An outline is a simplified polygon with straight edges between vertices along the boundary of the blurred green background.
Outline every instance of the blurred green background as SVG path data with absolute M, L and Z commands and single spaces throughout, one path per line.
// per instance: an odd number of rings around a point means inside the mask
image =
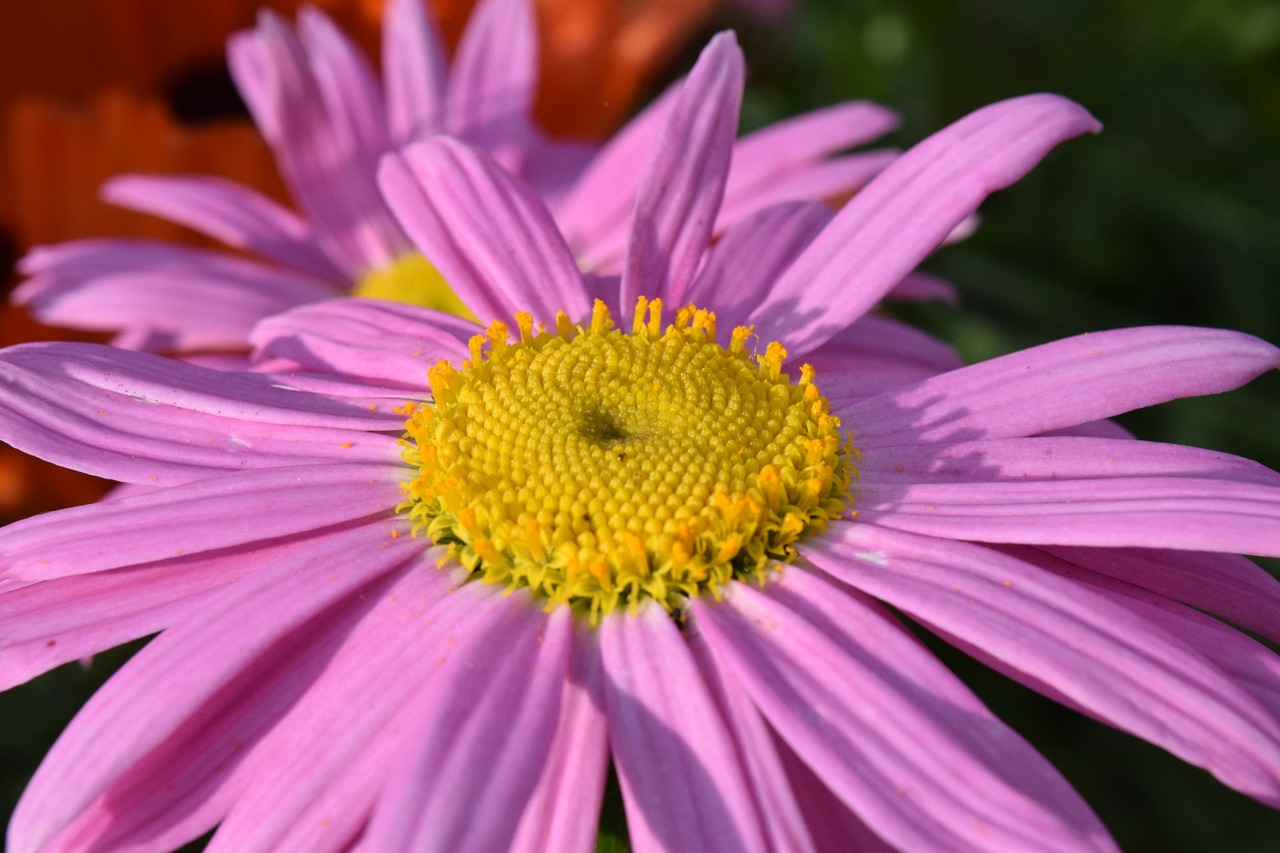
M 1135 324 L 1190 324 L 1236 328 L 1280 343 L 1280 4 L 1258 0 L 1009 0 L 1005 2 L 807 0 L 787 25 L 761 26 L 729 12 L 722 21 L 737 24 L 752 68 L 743 129 L 838 100 L 867 97 L 900 109 L 905 122 L 891 140 L 903 147 L 990 101 L 1034 91 L 1057 91 L 1085 104 L 1106 125 L 1102 135 L 1067 142 L 1026 179 L 987 202 L 978 234 L 929 261 L 926 268 L 957 283 L 961 306 L 910 306 L 897 312 L 952 341 L 971 359 L 981 359 L 1067 335 Z M 1152 747 L 1060 708 L 933 644 L 996 711 L 1046 753 L 1092 804 L 1124 849 L 1132 851 L 1280 850 L 1280 816 Z M 1231 395 L 1172 403 L 1120 419 L 1143 438 L 1193 444 L 1244 455 L 1280 469 L 1280 377 L 1272 374 Z M 70 716 L 122 656 L 115 653 L 86 671 L 72 665 L 0 697 L 0 815 L 7 812 L 35 764 Z

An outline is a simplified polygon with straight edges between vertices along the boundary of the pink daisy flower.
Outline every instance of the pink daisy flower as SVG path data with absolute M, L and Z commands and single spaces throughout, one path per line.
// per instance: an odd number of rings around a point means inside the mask
M 1063 340 L 868 396 L 857 389 L 859 359 L 839 337 L 993 191 L 1013 183 L 1058 142 L 1098 127 L 1081 107 L 1050 94 L 1014 99 L 978 111 L 916 146 L 804 240 L 738 240 L 739 262 L 705 248 L 728 165 L 740 55 L 726 36 L 716 38 L 673 103 L 658 153 L 644 175 L 617 298 L 626 315 L 597 300 L 538 195 L 477 150 L 443 136 L 416 145 L 383 166 L 391 205 L 470 306 L 499 319 L 479 338 L 472 323 L 425 309 L 346 299 L 306 308 L 258 333 L 264 349 L 290 340 L 323 362 L 328 375 L 218 372 L 145 354 L 62 342 L 0 351 L 0 435 L 24 451 L 148 489 L 144 493 L 22 521 L 0 531 L 0 670 L 6 686 L 117 643 L 159 632 L 80 712 L 38 770 L 9 827 L 10 850 L 167 849 L 218 827 L 209 849 L 591 849 L 609 765 L 616 770 L 636 850 L 1113 848 L 1105 828 L 1046 760 L 991 714 L 880 602 L 886 602 L 1017 681 L 1161 746 L 1258 800 L 1280 806 L 1280 661 L 1262 645 L 1205 612 L 1279 640 L 1280 588 L 1237 552 L 1280 555 L 1280 475 L 1246 460 L 1186 447 L 1086 435 L 1100 418 L 1182 396 L 1227 391 L 1280 364 L 1280 351 L 1247 335 L 1195 328 L 1131 328 Z M 729 330 L 706 310 L 662 308 L 700 300 L 755 326 Z M 787 366 L 825 349 L 825 368 Z
M 405 234 L 378 191 L 374 174 L 382 154 L 441 131 L 488 151 L 497 162 L 534 185 L 551 203 L 580 264 L 592 272 L 617 272 L 641 169 L 672 95 L 662 97 L 597 152 L 592 146 L 547 140 L 530 120 L 537 70 L 535 25 L 529 0 L 487 0 L 478 5 L 451 64 L 421 0 L 394 0 L 385 18 L 382 81 L 356 46 L 319 10 L 303 8 L 296 32 L 271 12 L 264 12 L 257 28 L 232 37 L 228 56 L 235 81 L 276 160 L 299 214 L 242 185 L 206 176 L 120 176 L 104 185 L 105 199 L 166 218 L 222 241 L 237 255 L 154 241 L 93 239 L 34 249 L 19 266 L 28 278 L 13 295 L 42 321 L 66 327 L 116 333 L 116 346 L 182 354 L 242 351 L 254 322 L 293 307 L 344 294 L 397 299 L 469 316 L 468 311 Z M 734 147 L 734 166 L 720 215 L 720 229 L 780 200 L 833 198 L 851 193 L 895 156 L 889 150 L 836 156 L 893 128 L 897 117 L 887 109 L 864 102 L 849 102 L 780 123 L 744 137 Z M 937 284 L 924 277 L 907 284 L 903 294 L 937 295 Z

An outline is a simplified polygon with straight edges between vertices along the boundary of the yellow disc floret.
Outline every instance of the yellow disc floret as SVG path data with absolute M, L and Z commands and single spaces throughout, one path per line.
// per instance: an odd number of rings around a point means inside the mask
M 793 544 L 848 508 L 853 450 L 805 365 L 794 383 L 781 369 L 787 352 L 775 342 L 754 358 L 747 347 L 751 329 L 737 328 L 727 348 L 717 345 L 714 314 L 686 307 L 664 329 L 660 302 L 640 299 L 630 335 L 615 327 L 605 306 L 598 301 L 589 323 L 575 326 L 561 313 L 554 330 L 535 330 L 528 315 L 518 316 L 518 341 L 501 322 L 471 340 L 471 356 L 458 370 L 444 360 L 428 372 L 434 401 L 409 405 L 404 457 L 416 472 L 400 510 L 480 580 L 530 589 L 553 606 L 566 603 L 594 620 L 604 613 L 651 598 L 676 614 L 692 596 L 717 595 L 730 579 L 763 581 L 769 569 L 795 557 Z

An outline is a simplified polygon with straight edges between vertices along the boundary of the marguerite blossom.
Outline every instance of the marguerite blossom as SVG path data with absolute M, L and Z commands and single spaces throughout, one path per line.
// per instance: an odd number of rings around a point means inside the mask
M 819 230 L 795 225 L 805 208 L 784 207 L 768 239 L 706 241 L 727 171 L 741 59 L 729 36 L 715 39 L 676 98 L 644 176 L 615 302 L 600 301 L 536 192 L 474 147 L 440 136 L 388 159 L 382 177 L 395 213 L 488 328 L 437 311 L 368 300 L 334 300 L 264 324 L 255 336 L 264 351 L 289 346 L 324 372 L 224 373 L 148 354 L 64 342 L 0 350 L 0 436 L 26 451 L 146 490 L 21 522 L 0 530 L 0 669 L 5 687 L 125 640 L 160 633 L 99 691 L 70 725 L 32 780 L 9 829 L 10 850 L 168 849 L 217 827 L 209 850 L 592 849 L 608 767 L 617 772 L 635 849 L 1113 849 L 1105 827 L 1049 763 L 984 707 L 880 602 L 886 602 L 1017 681 L 1159 745 L 1260 801 L 1280 806 L 1280 662 L 1270 650 L 1206 612 L 1280 639 L 1280 586 L 1235 552 L 1280 555 L 1280 475 L 1249 461 L 1199 449 L 1092 435 L 1100 418 L 1178 397 L 1227 391 L 1280 364 L 1280 350 L 1242 333 L 1171 327 L 1124 329 L 1068 339 L 870 394 L 860 388 L 855 322 L 993 191 L 1013 183 L 1060 141 L 1098 128 L 1081 107 L 1050 94 L 1007 100 L 972 114 L 908 151 Z
M 242 351 L 254 322 L 296 306 L 348 293 L 413 302 L 466 315 L 467 311 L 404 233 L 378 191 L 375 174 L 381 156 L 414 140 L 443 131 L 484 149 L 506 168 L 530 181 L 552 203 L 582 267 L 595 273 L 618 271 L 640 170 L 672 95 L 661 97 L 596 154 L 593 146 L 548 140 L 530 119 L 537 78 L 536 35 L 530 0 L 486 0 L 478 5 L 450 64 L 421 0 L 392 0 L 385 17 L 382 80 L 356 46 L 320 11 L 303 8 L 296 32 L 272 12 L 263 12 L 257 29 L 235 35 L 228 46 L 231 71 L 300 211 L 291 211 L 245 186 L 209 176 L 119 176 L 103 187 L 107 200 L 178 222 L 226 243 L 238 255 L 145 240 L 91 239 L 34 249 L 19 265 L 28 278 L 13 294 L 42 321 L 69 328 L 114 332 L 118 346 L 179 354 Z M 777 201 L 834 198 L 849 194 L 894 157 L 889 151 L 836 155 L 888 131 L 897 120 L 891 111 L 865 102 L 848 102 L 765 128 L 739 141 L 719 229 Z

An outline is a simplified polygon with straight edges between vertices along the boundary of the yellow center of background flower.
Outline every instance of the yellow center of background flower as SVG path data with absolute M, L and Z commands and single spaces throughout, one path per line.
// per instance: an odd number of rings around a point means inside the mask
M 388 267 L 370 272 L 355 284 L 351 292 L 355 297 L 374 298 L 405 303 L 449 313 L 466 319 L 477 320 L 475 316 L 451 288 L 443 276 L 431 262 L 419 252 L 411 252 L 400 257 Z
M 417 472 L 399 509 L 480 580 L 530 589 L 553 606 L 566 603 L 595 621 L 602 614 L 651 599 L 676 614 L 693 595 L 718 595 L 729 579 L 764 581 L 768 570 L 795 557 L 793 544 L 848 508 L 853 449 L 805 365 L 796 383 L 780 371 L 786 350 L 774 342 L 755 358 L 746 349 L 751 329 L 737 328 L 727 349 L 716 343 L 714 314 L 686 307 L 663 329 L 660 302 L 640 299 L 630 335 L 614 327 L 607 308 L 598 300 L 589 324 L 575 326 L 561 313 L 554 331 L 536 331 L 528 315 L 519 315 L 519 342 L 511 342 L 501 322 L 471 340 L 471 358 L 459 370 L 443 360 L 428 373 L 434 402 L 408 404 L 404 458 Z

